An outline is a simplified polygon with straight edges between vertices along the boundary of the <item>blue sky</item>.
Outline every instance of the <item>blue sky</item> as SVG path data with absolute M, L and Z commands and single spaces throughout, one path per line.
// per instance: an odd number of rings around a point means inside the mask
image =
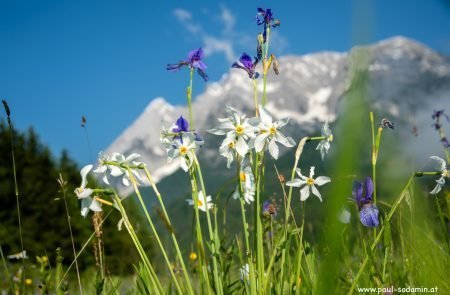
M 109 145 L 145 108 L 153 98 L 160 96 L 175 104 L 184 104 L 188 72 L 169 73 L 165 71 L 165 64 L 185 58 L 188 51 L 201 46 L 205 49 L 210 81 L 217 81 L 228 70 L 231 63 L 242 51 L 253 52 L 256 36 L 260 29 L 254 22 L 256 7 L 271 7 L 276 18 L 281 19 L 281 25 L 273 35 L 271 48 L 278 54 L 302 54 L 325 50 L 346 51 L 355 44 L 370 43 L 393 36 L 402 35 L 415 39 L 440 52 L 450 55 L 450 2 L 442 0 L 404 1 L 375 0 L 371 1 L 346 0 L 310 1 L 224 1 L 220 2 L 195 0 L 187 1 L 34 1 L 0 0 L 0 97 L 9 101 L 14 122 L 19 129 L 35 128 L 43 142 L 49 145 L 56 156 L 65 148 L 82 166 L 91 160 L 85 134 L 80 125 L 82 114 L 87 117 L 93 156 Z M 206 85 L 197 77 L 194 83 L 194 95 L 201 93 Z

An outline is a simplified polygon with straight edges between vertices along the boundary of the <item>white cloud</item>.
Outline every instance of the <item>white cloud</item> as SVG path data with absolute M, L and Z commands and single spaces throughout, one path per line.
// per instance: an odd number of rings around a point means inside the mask
M 236 20 L 233 14 L 232 13 L 226 6 L 222 5 L 221 8 L 221 17 L 220 15 L 221 21 L 222 21 L 224 26 L 223 33 L 225 34 L 229 34 L 234 32 L 234 28 L 235 26 Z
M 203 37 L 204 47 L 204 51 L 207 56 L 211 55 L 214 53 L 223 53 L 229 63 L 235 61 L 236 57 L 233 48 L 233 43 L 228 40 L 220 39 L 210 36 L 206 35 Z
M 197 24 L 192 21 L 192 13 L 186 10 L 179 8 L 178 8 L 173 11 L 174 15 L 177 19 L 190 33 L 195 34 L 199 33 L 202 29 L 200 25 Z
M 187 21 L 192 19 L 192 13 L 186 10 L 179 8 L 178 8 L 174 10 L 173 13 L 177 19 L 181 22 Z

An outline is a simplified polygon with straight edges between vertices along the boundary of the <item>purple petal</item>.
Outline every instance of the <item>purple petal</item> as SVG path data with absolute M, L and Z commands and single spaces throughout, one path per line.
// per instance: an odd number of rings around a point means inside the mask
M 195 68 L 200 69 L 203 71 L 205 71 L 207 68 L 206 64 L 202 61 L 201 60 L 193 62 L 192 66 Z
M 367 177 L 365 181 L 366 193 L 364 199 L 365 202 L 368 202 L 372 200 L 372 196 L 374 189 L 373 185 L 373 181 L 372 181 L 371 177 Z
M 177 120 L 175 124 L 177 127 L 178 128 L 173 128 L 172 131 L 177 133 L 182 132 L 188 132 L 189 130 L 189 125 L 188 121 L 181 116 L 177 119 Z
M 241 56 L 239 60 L 245 68 L 250 69 L 252 68 L 253 62 L 252 64 L 252 59 L 249 55 L 244 52 Z
M 236 62 L 234 62 L 231 67 L 234 68 L 238 68 L 243 69 L 245 68 Z
M 367 227 L 377 227 L 379 224 L 378 217 L 379 211 L 377 207 L 371 204 L 367 204 L 360 212 L 360 219 L 362 224 Z
M 358 181 L 354 181 L 353 183 L 352 194 L 356 203 L 357 203 L 360 208 L 362 201 L 363 186 L 362 182 Z
M 197 49 L 191 50 L 188 54 L 188 59 L 191 64 L 193 64 L 194 61 L 198 61 L 202 59 L 204 54 L 202 47 Z
M 203 78 L 205 82 L 207 82 L 209 78 L 207 74 L 202 70 L 199 68 L 197 68 L 197 71 L 199 75 Z
M 176 71 L 180 69 L 180 68 L 189 64 L 187 61 L 182 61 L 176 64 L 167 64 L 166 69 L 166 70 L 171 71 Z

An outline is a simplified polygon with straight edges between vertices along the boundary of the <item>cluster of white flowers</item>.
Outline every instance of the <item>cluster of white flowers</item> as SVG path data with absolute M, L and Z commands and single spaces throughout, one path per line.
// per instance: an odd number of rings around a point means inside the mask
M 141 156 L 138 154 L 134 153 L 126 157 L 122 154 L 118 153 L 113 153 L 110 155 L 99 153 L 99 166 L 92 172 L 102 175 L 102 179 L 105 184 L 110 185 L 109 176 L 118 177 L 122 176 L 122 184 L 129 187 L 130 181 L 130 170 L 133 175 L 134 179 L 139 182 L 143 182 L 139 173 L 139 169 L 143 167 L 144 163 L 135 160 Z M 94 190 L 87 187 L 88 182 L 87 177 L 93 168 L 93 164 L 89 164 L 81 169 L 80 173 L 82 181 L 80 186 L 74 191 L 79 200 L 81 200 L 81 216 L 86 217 L 89 211 L 99 212 L 102 211 L 101 205 L 96 198 L 92 196 L 94 194 Z
M 233 160 L 236 152 L 241 158 L 245 158 L 249 151 L 254 148 L 257 153 L 268 149 L 271 156 L 276 160 L 279 155 L 279 149 L 276 143 L 279 143 L 286 147 L 292 147 L 296 144 L 293 139 L 284 135 L 280 129 L 288 123 L 288 119 L 285 118 L 278 121 L 274 121 L 271 115 L 265 108 L 260 105 L 259 110 L 260 117 L 248 118 L 233 108 L 228 106 L 226 110 L 228 114 L 228 118 L 218 119 L 221 124 L 208 131 L 215 135 L 226 135 L 222 143 L 220 149 L 221 155 L 227 158 L 227 167 L 229 168 Z
M 169 162 L 171 162 L 175 160 L 179 161 L 180 167 L 187 173 L 192 164 L 194 160 L 195 156 L 195 150 L 203 145 L 203 141 L 197 133 L 189 131 L 189 125 L 188 121 L 181 116 L 174 125 L 169 128 L 169 130 L 163 128 L 161 134 L 160 138 L 161 142 L 165 148 L 168 156 Z

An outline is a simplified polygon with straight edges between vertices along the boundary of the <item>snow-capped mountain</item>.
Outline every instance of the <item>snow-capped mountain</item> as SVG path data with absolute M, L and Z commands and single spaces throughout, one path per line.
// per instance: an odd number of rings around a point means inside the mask
M 397 118 L 414 125 L 421 126 L 422 122 L 427 126 L 431 124 L 429 120 L 432 110 L 442 108 L 450 109 L 450 58 L 439 54 L 417 42 L 403 37 L 394 37 L 369 46 L 356 47 L 348 53 L 328 52 L 315 53 L 302 56 L 285 56 L 279 58 L 280 70 L 279 77 L 270 72 L 267 87 L 268 103 L 267 108 L 276 118 L 289 117 L 291 136 L 297 138 L 307 132 L 317 131 L 319 124 L 327 120 L 333 122 L 339 115 L 339 103 L 344 98 L 350 82 L 352 69 L 362 65 L 367 69 L 369 74 L 368 97 L 374 107 L 385 115 Z M 108 148 L 108 152 L 120 152 L 126 154 L 137 152 L 148 165 L 157 181 L 175 172 L 178 168 L 176 163 L 168 164 L 165 151 L 159 140 L 159 131 L 162 126 L 170 127 L 181 114 L 187 118 L 187 106 L 173 106 L 160 97 L 153 100 L 131 126 L 126 129 Z M 205 136 L 206 142 L 201 151 L 200 157 L 208 160 L 209 166 L 225 160 L 218 155 L 218 141 L 205 132 L 217 124 L 216 118 L 224 117 L 224 108 L 227 104 L 252 116 L 253 108 L 253 85 L 244 72 L 232 68 L 220 81 L 209 84 L 205 91 L 194 100 L 193 109 L 195 116 L 195 129 Z M 363 60 L 353 57 L 363 51 Z M 262 94 L 262 79 L 258 85 Z

